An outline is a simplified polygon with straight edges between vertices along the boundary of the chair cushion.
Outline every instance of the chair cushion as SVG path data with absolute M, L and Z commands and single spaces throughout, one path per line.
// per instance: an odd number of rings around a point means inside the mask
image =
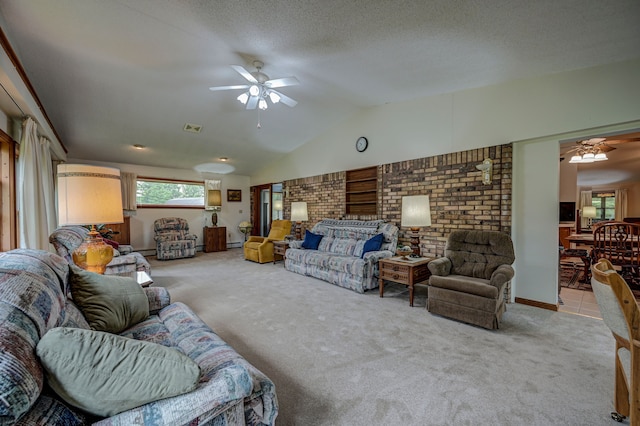
M 458 230 L 452 232 L 448 238 L 445 250 L 445 256 L 451 260 L 452 265 L 451 274 L 466 276 L 485 279 L 490 279 L 493 272 L 502 264 L 511 265 L 515 259 L 512 241 L 508 235 L 500 232 L 490 231 Z
M 178 350 L 154 343 L 132 339 L 108 333 L 80 329 L 59 327 L 51 330 L 38 343 L 36 350 L 46 372 L 49 384 L 60 397 L 70 404 L 93 414 L 107 417 L 153 401 L 178 395 L 195 390 L 200 376 L 200 368 L 196 363 Z
M 71 291 L 74 301 L 80 309 L 93 330 L 105 331 L 114 333 L 118 333 L 143 320 L 149 316 L 149 307 L 148 298 L 139 284 L 133 278 L 110 275 L 102 275 L 86 271 L 73 265 L 70 265 L 71 272 L 70 277 Z
M 440 276 L 432 275 L 429 280 L 429 285 L 432 286 L 459 292 L 473 294 L 483 297 L 495 299 L 498 297 L 499 293 L 498 288 L 492 285 L 486 280 L 478 278 L 456 275 Z

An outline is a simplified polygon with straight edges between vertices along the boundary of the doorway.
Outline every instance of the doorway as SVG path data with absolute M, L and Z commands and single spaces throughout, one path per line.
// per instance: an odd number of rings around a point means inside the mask
M 252 221 L 253 227 L 250 235 L 266 237 L 269 233 L 272 220 L 282 219 L 283 211 L 283 202 L 282 183 L 274 183 L 255 186 L 251 188 L 252 194 Z

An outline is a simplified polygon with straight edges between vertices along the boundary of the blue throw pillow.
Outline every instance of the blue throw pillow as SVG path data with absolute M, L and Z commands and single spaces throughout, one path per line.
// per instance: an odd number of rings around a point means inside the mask
M 379 251 L 382 245 L 384 237 L 382 233 L 380 233 L 371 238 L 365 242 L 363 249 L 361 258 L 364 258 L 365 253 L 372 251 Z
M 323 235 L 319 234 L 315 234 L 307 230 L 305 232 L 305 237 L 303 242 L 302 245 L 303 248 L 313 250 L 317 250 L 320 243 L 322 239 Z

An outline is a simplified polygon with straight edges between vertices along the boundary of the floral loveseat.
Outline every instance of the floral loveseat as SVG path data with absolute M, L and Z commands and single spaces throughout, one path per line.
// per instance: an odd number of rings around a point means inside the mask
M 292 241 L 286 253 L 285 268 L 290 271 L 324 280 L 336 285 L 353 290 L 359 293 L 378 287 L 377 272 L 379 259 L 394 256 L 398 239 L 398 226 L 379 220 L 368 221 L 323 219 L 312 228 L 311 233 L 323 236 L 316 250 L 302 248 L 303 241 Z M 363 252 L 366 241 L 379 234 L 383 234 L 382 243 L 379 250 Z
M 162 287 L 141 288 L 130 278 L 92 274 L 69 264 L 62 257 L 45 251 L 19 249 L 0 254 L 0 378 L 0 424 L 34 425 L 39 424 L 74 425 L 87 424 L 110 425 L 185 425 L 189 424 L 242 425 L 273 425 L 278 409 L 273 383 L 222 340 L 183 303 L 170 304 L 169 293 Z M 148 379 L 141 387 L 114 389 L 123 392 L 144 393 L 149 386 L 155 387 L 156 382 L 166 383 L 165 376 L 180 381 L 183 370 L 191 373 L 191 389 L 108 416 L 98 416 L 76 408 L 64 398 L 56 386 L 58 378 L 50 370 L 51 354 L 42 347 L 45 342 L 54 346 L 53 354 L 66 370 L 75 368 L 75 373 L 61 377 L 66 380 L 85 377 L 109 380 L 128 380 L 143 372 Z M 80 310 L 86 295 L 78 292 L 77 276 L 90 280 L 105 280 L 110 290 L 125 284 L 147 304 L 146 318 L 118 334 L 95 330 L 86 306 Z M 179 358 L 179 362 L 169 363 L 158 369 L 160 357 L 139 357 L 137 353 L 125 353 L 110 370 L 100 370 L 101 359 L 91 358 L 89 368 L 84 344 L 90 344 L 89 339 L 75 347 L 54 348 L 65 334 L 115 339 L 117 344 L 150 347 Z M 93 404 L 118 403 L 126 397 L 119 393 L 108 398 L 94 398 Z M 137 364 L 130 370 L 118 370 L 120 364 L 130 362 L 132 357 Z M 110 357 L 121 348 L 110 345 L 101 356 Z M 65 350 L 76 351 L 72 363 L 60 355 Z M 95 386 L 98 392 L 105 392 L 105 386 Z M 190 371 L 184 370 L 187 364 L 192 366 Z M 82 396 L 86 389 L 79 389 Z

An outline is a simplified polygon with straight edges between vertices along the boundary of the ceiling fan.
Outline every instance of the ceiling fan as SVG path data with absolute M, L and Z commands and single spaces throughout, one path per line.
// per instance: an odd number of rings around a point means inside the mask
M 290 107 L 296 106 L 298 102 L 278 91 L 273 89 L 300 84 L 296 77 L 288 77 L 275 79 L 271 79 L 261 71 L 264 63 L 256 60 L 252 62 L 257 71 L 249 72 L 244 67 L 237 65 L 230 66 L 246 79 L 250 83 L 242 85 L 220 86 L 209 87 L 209 90 L 214 91 L 243 89 L 247 90 L 236 98 L 243 104 L 246 105 L 246 109 L 254 109 L 257 107 L 262 110 L 268 109 L 268 99 L 273 104 L 282 103 Z
M 626 135 L 624 137 L 618 138 L 613 137 L 610 139 L 602 137 L 588 139 L 580 141 L 576 141 L 576 146 L 566 151 L 563 155 L 574 153 L 571 158 L 570 163 L 588 163 L 608 160 L 606 153 L 616 149 L 613 145 L 640 141 L 640 132 Z M 561 157 L 561 161 L 565 158 Z

